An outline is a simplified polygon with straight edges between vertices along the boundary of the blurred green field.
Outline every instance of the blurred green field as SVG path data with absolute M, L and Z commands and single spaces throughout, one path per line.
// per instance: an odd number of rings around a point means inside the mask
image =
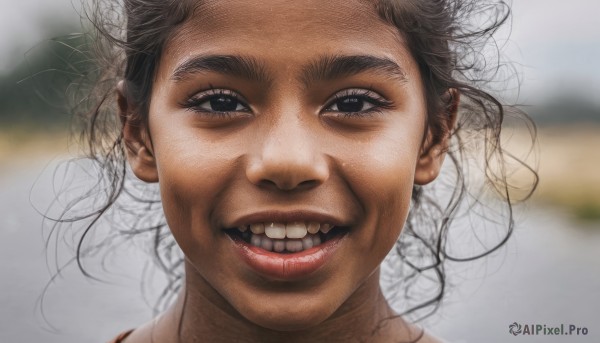
M 537 159 L 539 180 L 538 187 L 532 198 L 533 203 L 567 209 L 577 220 L 592 221 L 600 221 L 600 124 L 577 124 L 545 126 L 538 128 L 538 146 L 534 150 L 535 156 L 531 155 L 527 158 L 528 162 L 535 164 Z M 524 158 L 531 143 L 531 139 L 526 132 L 517 131 L 512 133 L 507 145 L 509 150 Z M 514 174 L 512 180 L 518 184 L 528 183 L 532 175 L 522 171 Z
M 542 130 L 540 137 L 541 156 L 540 165 L 540 191 L 537 197 L 540 201 L 565 206 L 573 211 L 579 219 L 590 220 L 600 220 L 600 126 L 582 126 L 570 128 L 559 127 L 551 129 Z
M 46 130 L 32 126 L 23 125 L 0 128 L 0 175 L 9 169 L 25 168 L 33 162 L 40 159 L 46 160 L 57 156 L 63 156 L 69 153 L 69 133 L 65 130 Z

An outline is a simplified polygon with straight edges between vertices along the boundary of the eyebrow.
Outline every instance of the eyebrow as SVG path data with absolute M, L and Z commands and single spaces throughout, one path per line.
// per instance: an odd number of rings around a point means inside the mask
M 173 81 L 183 81 L 198 73 L 207 72 L 212 72 L 244 78 L 249 80 L 267 83 L 269 78 L 266 72 L 266 68 L 262 64 L 252 57 L 236 55 L 200 55 L 185 61 L 178 66 L 174 71 L 172 77 Z
M 379 73 L 406 83 L 407 79 L 405 71 L 396 63 L 388 58 L 369 55 L 324 55 L 314 61 L 304 68 L 302 80 L 306 85 L 316 81 L 337 79 L 347 77 L 366 72 L 372 72 Z
M 366 72 L 375 72 L 403 82 L 407 81 L 406 73 L 398 64 L 388 58 L 369 55 L 323 55 L 303 68 L 301 79 L 305 85 L 318 81 L 343 78 Z M 173 73 L 172 78 L 175 82 L 183 81 L 198 73 L 214 72 L 268 84 L 270 80 L 265 65 L 251 57 L 239 55 L 200 55 L 189 59 L 177 66 Z

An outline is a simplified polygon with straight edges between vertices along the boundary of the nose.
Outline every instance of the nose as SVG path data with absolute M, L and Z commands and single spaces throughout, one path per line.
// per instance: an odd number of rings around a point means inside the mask
M 246 170 L 247 178 L 253 183 L 262 187 L 273 187 L 280 190 L 289 191 L 300 189 L 308 189 L 322 184 L 329 176 L 329 169 L 326 158 L 322 151 L 315 133 L 305 126 L 306 123 L 298 118 L 280 118 L 259 140 L 259 151 L 250 161 Z

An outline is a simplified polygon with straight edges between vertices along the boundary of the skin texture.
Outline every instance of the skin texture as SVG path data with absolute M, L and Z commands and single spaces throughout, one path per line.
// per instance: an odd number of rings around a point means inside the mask
M 413 184 L 426 184 L 438 176 L 447 139 L 435 147 L 427 144 L 426 108 L 421 75 L 397 31 L 379 19 L 372 4 L 361 1 L 221 1 L 204 3 L 168 41 L 155 78 L 146 126 L 126 120 L 137 108 L 126 100 L 124 85 L 119 85 L 119 106 L 132 170 L 142 181 L 159 182 L 166 220 L 186 257 L 186 284 L 175 305 L 155 321 L 135 331 L 125 342 L 217 342 L 334 341 L 407 342 L 418 338 L 421 331 L 399 319 L 381 322 L 394 314 L 379 291 L 379 265 L 397 240 L 407 216 Z M 349 225 L 349 233 L 323 267 L 300 280 L 278 280 L 259 275 L 241 261 L 223 230 L 242 215 L 265 210 L 291 211 L 301 209 L 326 213 Z M 308 66 L 327 57 L 366 55 L 393 62 L 400 68 L 396 71 L 372 69 L 333 78 L 307 77 Z M 264 77 L 258 80 L 206 70 L 177 75 L 176 70 L 195 57 L 216 55 L 243 56 L 259 63 Z M 198 98 L 211 89 L 233 91 L 243 101 L 238 110 L 221 115 L 208 111 L 210 103 L 190 105 L 190 98 Z M 365 93 L 385 99 L 387 105 L 368 113 L 340 113 L 335 97 Z M 426 334 L 419 342 L 433 341 Z M 374 105 L 364 100 L 364 109 Z M 373 332 L 378 324 L 386 325 Z

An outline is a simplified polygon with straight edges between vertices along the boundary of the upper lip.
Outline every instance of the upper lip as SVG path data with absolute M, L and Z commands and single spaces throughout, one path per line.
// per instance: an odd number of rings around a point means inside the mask
M 338 216 L 327 213 L 310 210 L 297 209 L 288 211 L 280 210 L 266 210 L 253 212 L 239 216 L 229 223 L 227 224 L 226 228 L 233 228 L 256 223 L 263 223 L 276 222 L 280 223 L 301 222 L 311 222 L 326 223 L 331 225 L 340 227 L 349 226 L 349 222 L 346 220 Z

